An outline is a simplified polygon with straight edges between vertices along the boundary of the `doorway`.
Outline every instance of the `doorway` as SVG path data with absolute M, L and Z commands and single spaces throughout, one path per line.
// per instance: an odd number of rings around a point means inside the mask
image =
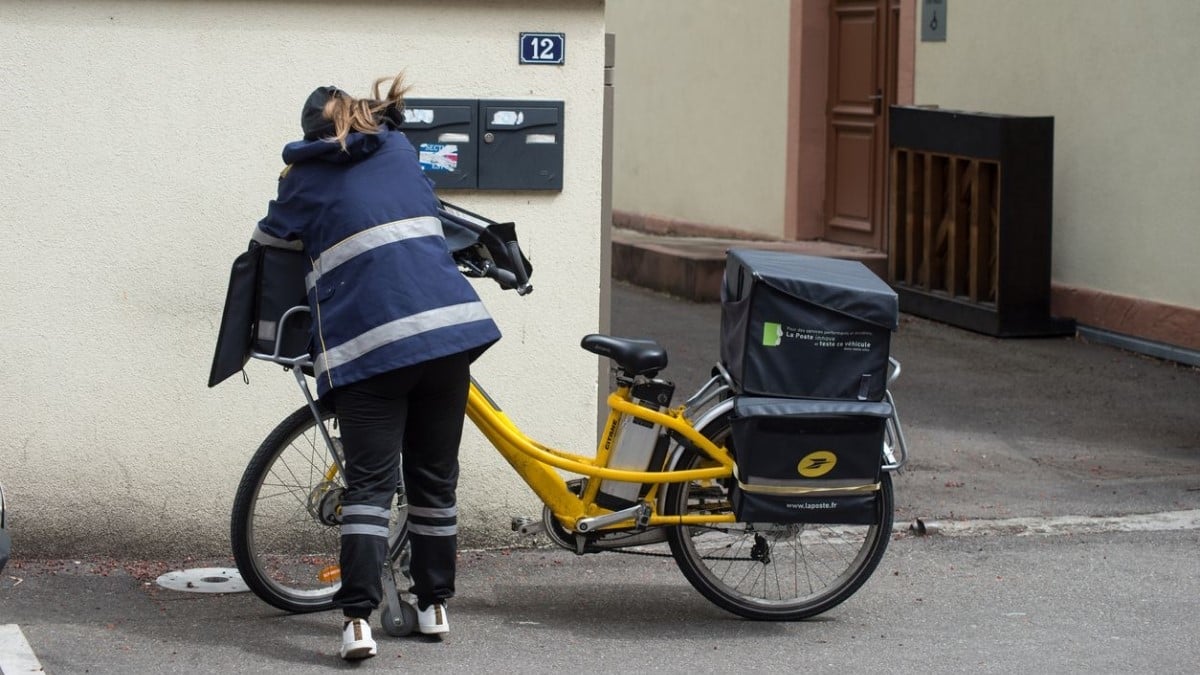
M 829 0 L 829 64 L 827 89 L 825 185 L 822 238 L 833 242 L 886 251 L 887 235 L 887 177 L 888 153 L 887 110 L 897 100 L 898 72 L 902 0 Z

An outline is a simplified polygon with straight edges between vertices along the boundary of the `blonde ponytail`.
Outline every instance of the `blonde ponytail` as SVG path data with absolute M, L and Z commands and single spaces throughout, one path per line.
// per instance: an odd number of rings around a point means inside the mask
M 393 107 L 398 115 L 403 109 L 403 97 L 409 88 L 403 83 L 403 72 L 393 77 L 380 78 L 375 81 L 372 90 L 374 99 L 355 98 L 343 92 L 338 92 L 327 101 L 323 110 L 323 116 L 332 122 L 334 129 L 332 140 L 337 141 L 345 150 L 347 136 L 354 131 L 371 134 L 381 133 L 382 125 L 382 116 Z M 380 91 L 381 85 L 388 81 L 392 82 L 386 94 L 381 96 Z

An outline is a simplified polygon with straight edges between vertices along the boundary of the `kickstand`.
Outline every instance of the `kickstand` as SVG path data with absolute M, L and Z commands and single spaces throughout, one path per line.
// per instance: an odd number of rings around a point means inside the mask
M 384 605 L 381 620 L 383 628 L 388 635 L 399 637 L 407 636 L 415 629 L 417 621 L 417 613 L 413 605 L 400 599 L 391 563 L 387 562 L 384 567 L 381 576 Z

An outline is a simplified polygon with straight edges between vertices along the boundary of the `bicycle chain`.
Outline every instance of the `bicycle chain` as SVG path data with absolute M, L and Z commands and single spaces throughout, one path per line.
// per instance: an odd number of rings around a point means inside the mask
M 669 553 L 659 553 L 643 551 L 638 551 L 618 549 L 610 549 L 604 552 L 610 552 L 630 555 L 634 555 L 650 557 L 673 557 L 673 554 Z
M 619 549 L 608 549 L 603 552 L 609 552 L 630 555 L 649 557 L 674 557 L 673 553 L 660 553 Z M 737 557 L 715 556 L 701 556 L 701 560 L 716 560 L 740 562 L 763 562 L 762 560 L 752 557 Z
M 619 553 L 619 554 L 643 556 L 648 557 L 675 557 L 670 553 L 660 553 L 615 549 L 611 549 L 603 552 Z M 751 557 L 736 557 L 714 556 L 701 556 L 701 560 L 715 560 L 740 562 L 762 562 L 761 560 Z

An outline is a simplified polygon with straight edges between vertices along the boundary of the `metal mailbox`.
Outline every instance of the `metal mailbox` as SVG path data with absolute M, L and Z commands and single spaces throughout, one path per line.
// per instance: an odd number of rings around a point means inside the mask
M 454 189 L 472 189 L 478 187 L 478 101 L 470 99 L 406 99 L 405 104 L 403 130 L 417 151 L 422 168 L 437 188 Z
M 479 171 L 478 188 L 485 189 L 528 190 L 562 190 L 563 156 L 564 105 L 562 101 L 517 101 L 483 100 L 479 102 L 481 142 L 478 155 Z

